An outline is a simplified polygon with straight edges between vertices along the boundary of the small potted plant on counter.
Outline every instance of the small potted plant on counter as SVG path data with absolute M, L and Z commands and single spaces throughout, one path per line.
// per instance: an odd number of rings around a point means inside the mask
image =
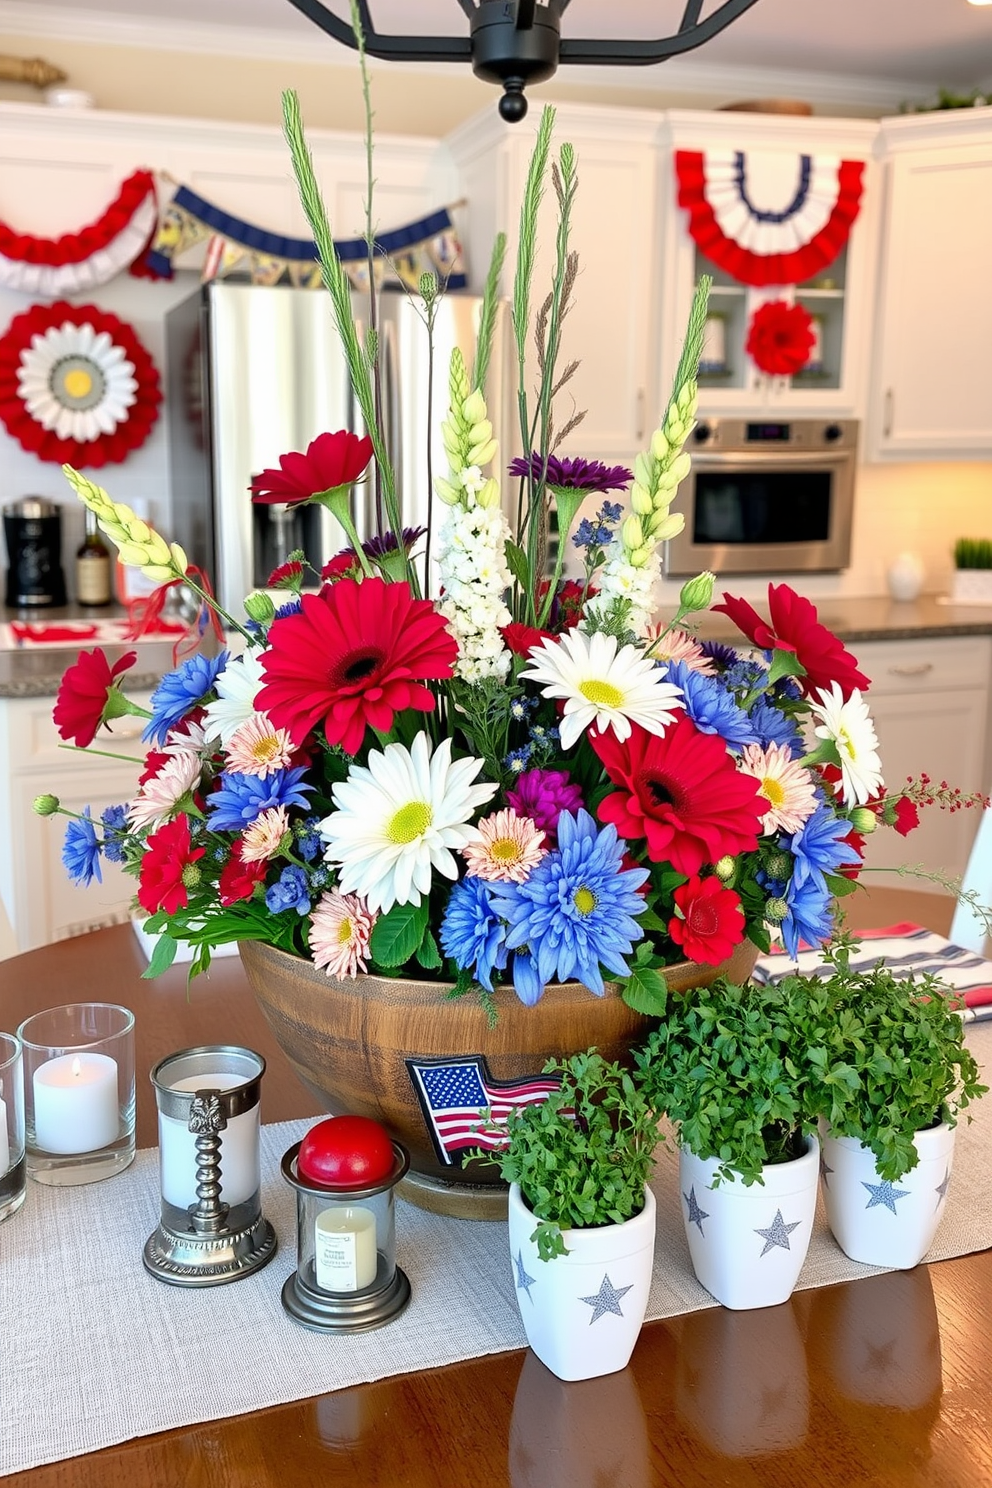
M 511 1110 L 507 1123 L 508 1145 L 491 1156 L 509 1183 L 509 1241 L 518 1301 L 529 1345 L 545 1365 L 564 1381 L 613 1373 L 627 1365 L 645 1316 L 653 1268 L 656 1204 L 648 1182 L 659 1137 L 658 1122 L 635 1075 L 592 1050 L 546 1064 L 544 1073 L 560 1075 L 561 1085 L 541 1103 Z
M 954 549 L 954 561 L 955 569 L 951 598 L 954 603 L 979 604 L 992 604 L 992 539 L 982 538 L 961 538 L 956 541 Z
M 739 987 L 722 979 L 685 997 L 670 997 L 666 1013 L 637 1059 L 646 1096 L 657 1111 L 666 1112 L 676 1128 L 683 1218 L 693 1268 L 699 1281 L 719 1302 L 736 1310 L 784 1303 L 795 1287 L 811 1238 L 817 1191 L 819 1146 L 807 1097 L 809 1072 L 803 1055 L 808 999 L 796 991 L 797 977 L 775 985 Z
M 803 979 L 815 991 L 820 1027 L 809 1036 L 808 1057 L 812 1074 L 808 1098 L 824 1124 L 822 1174 L 827 1217 L 833 1235 L 844 1252 L 856 1261 L 898 1269 L 913 1268 L 929 1250 L 946 1206 L 958 1113 L 986 1092 L 976 1060 L 964 1043 L 964 1025 L 952 992 L 930 973 L 916 980 L 896 975 L 883 964 L 864 969 L 851 968 L 849 948 L 842 942 L 826 952 L 833 971 L 825 980 Z

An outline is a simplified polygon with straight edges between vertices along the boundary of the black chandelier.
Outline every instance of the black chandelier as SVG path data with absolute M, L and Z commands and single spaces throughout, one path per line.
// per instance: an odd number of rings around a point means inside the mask
M 470 36 L 389 35 L 376 32 L 367 0 L 356 0 L 367 52 L 380 59 L 417 62 L 471 62 L 475 75 L 504 89 L 498 105 L 500 114 L 507 122 L 519 122 L 527 112 L 525 85 L 545 81 L 555 73 L 559 64 L 646 66 L 689 51 L 709 41 L 753 5 L 757 0 L 723 0 L 710 14 L 701 19 L 704 0 L 687 0 L 679 28 L 674 34 L 656 39 L 632 40 L 561 39 L 561 17 L 571 0 L 456 0 L 470 21 Z M 291 4 L 337 41 L 355 48 L 356 42 L 350 22 L 333 14 L 321 0 L 290 0 Z

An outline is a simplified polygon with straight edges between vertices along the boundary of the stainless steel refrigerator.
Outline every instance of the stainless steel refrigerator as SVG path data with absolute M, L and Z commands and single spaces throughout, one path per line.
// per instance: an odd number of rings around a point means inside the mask
M 289 451 L 303 451 L 319 433 L 346 428 L 363 432 L 327 292 L 219 281 L 206 285 L 166 316 L 166 351 L 169 407 L 172 532 L 191 558 L 208 572 L 222 606 L 240 612 L 241 601 L 289 551 L 301 547 L 318 567 L 347 543 L 343 532 L 332 516 L 318 506 L 295 510 L 251 503 L 250 480 Z M 404 525 L 427 526 L 429 448 L 433 474 L 448 473 L 439 427 L 448 405 L 448 368 L 452 348 L 458 344 L 471 367 L 481 301 L 457 291 L 444 297 L 435 323 L 432 406 L 429 410 L 428 333 L 417 306 L 403 292 L 384 292 L 379 298 L 379 341 L 386 439 L 395 468 Z M 501 305 L 486 393 L 503 466 L 517 451 L 508 307 Z M 375 533 L 374 482 L 370 479 L 355 490 L 354 518 L 363 539 Z M 368 320 L 368 302 L 356 294 L 352 305 L 360 329 Z M 434 498 L 435 532 L 445 508 Z

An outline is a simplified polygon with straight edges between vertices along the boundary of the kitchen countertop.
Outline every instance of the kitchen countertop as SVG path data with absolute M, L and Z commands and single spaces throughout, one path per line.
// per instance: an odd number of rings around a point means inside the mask
M 846 643 L 886 640 L 902 640 L 992 634 L 992 607 L 942 604 L 935 595 L 924 595 L 914 602 L 900 603 L 885 597 L 842 598 L 817 601 L 820 621 Z M 55 696 L 65 669 L 75 661 L 80 647 L 40 646 L 0 651 L 0 698 Z M 173 643 L 169 641 L 143 641 L 136 646 L 139 660 L 127 675 L 128 688 L 134 691 L 149 691 L 173 665 Z M 54 622 L 66 619 L 92 618 L 93 612 L 71 607 L 32 614 L 0 609 L 0 621 L 25 620 Z M 699 628 L 704 638 L 733 640 L 741 637 L 727 617 L 709 613 Z M 125 644 L 104 647 L 112 662 L 130 648 Z M 764 614 L 766 609 L 759 600 L 754 607 Z

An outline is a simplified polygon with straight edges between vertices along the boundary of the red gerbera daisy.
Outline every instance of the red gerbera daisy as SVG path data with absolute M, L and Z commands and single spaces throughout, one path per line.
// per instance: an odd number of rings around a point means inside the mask
M 119 716 L 119 712 L 107 712 L 112 694 L 121 695 L 115 685 L 116 678 L 131 667 L 137 659 L 137 652 L 127 652 L 111 667 L 103 650 L 96 648 L 91 651 L 81 651 L 76 662 L 68 668 L 62 679 L 53 712 L 53 718 L 61 738 L 73 741 L 78 748 L 85 748 L 91 744 L 105 716 Z
M 748 602 L 724 593 L 723 603 L 711 606 L 714 611 L 725 613 L 754 644 L 763 650 L 782 650 L 794 653 L 805 672 L 799 683 L 807 696 L 819 689 L 829 690 L 832 682 L 837 681 L 846 700 L 854 690 L 868 688 L 869 680 L 857 667 L 856 660 L 835 636 L 819 622 L 815 606 L 786 585 L 769 584 L 768 595 L 771 623 L 766 623 Z
M 678 872 L 693 875 L 706 863 L 756 848 L 761 828 L 763 798 L 758 793 L 758 781 L 738 771 L 719 736 L 701 733 L 684 713 L 658 738 L 634 723 L 629 739 L 621 743 L 611 729 L 600 735 L 591 729 L 588 737 L 612 781 L 623 788 L 607 796 L 597 809 L 601 821 L 614 823 L 620 836 L 630 839 L 645 839 L 650 860 L 671 863 Z
M 673 941 L 683 948 L 687 957 L 698 963 L 718 965 L 729 957 L 735 947 L 743 941 L 745 924 L 739 897 L 736 892 L 723 886 L 716 877 L 702 878 L 694 877 L 674 891 L 674 902 L 681 914 L 673 917 L 669 924 L 669 933 Z
M 205 854 L 205 848 L 192 849 L 188 816 L 179 814 L 148 837 L 141 864 L 137 897 L 141 906 L 150 914 L 162 909 L 171 914 L 188 904 L 188 889 L 199 881 L 200 871 L 194 864 Z
M 233 845 L 230 857 L 222 869 L 218 884 L 218 896 L 221 904 L 227 906 L 251 897 L 256 885 L 264 880 L 268 867 L 268 860 L 244 862 L 241 855 L 242 839 L 238 838 Z
M 252 502 L 264 504 L 298 504 L 330 491 L 349 488 L 362 475 L 373 453 L 372 439 L 344 431 L 320 435 L 309 444 L 305 453 L 293 452 L 279 456 L 279 469 L 269 468 L 251 479 Z
M 368 726 L 387 733 L 395 712 L 410 708 L 427 713 L 434 709 L 434 698 L 423 682 L 451 678 L 458 645 L 431 602 L 412 598 L 408 585 L 372 577 L 359 582 L 345 579 L 315 595 L 303 595 L 301 611 L 273 622 L 261 663 L 267 680 L 256 700 L 256 707 L 267 712 L 275 728 L 286 728 L 299 745 L 317 724 L 322 722 L 327 739 L 352 755 L 358 751 Z

